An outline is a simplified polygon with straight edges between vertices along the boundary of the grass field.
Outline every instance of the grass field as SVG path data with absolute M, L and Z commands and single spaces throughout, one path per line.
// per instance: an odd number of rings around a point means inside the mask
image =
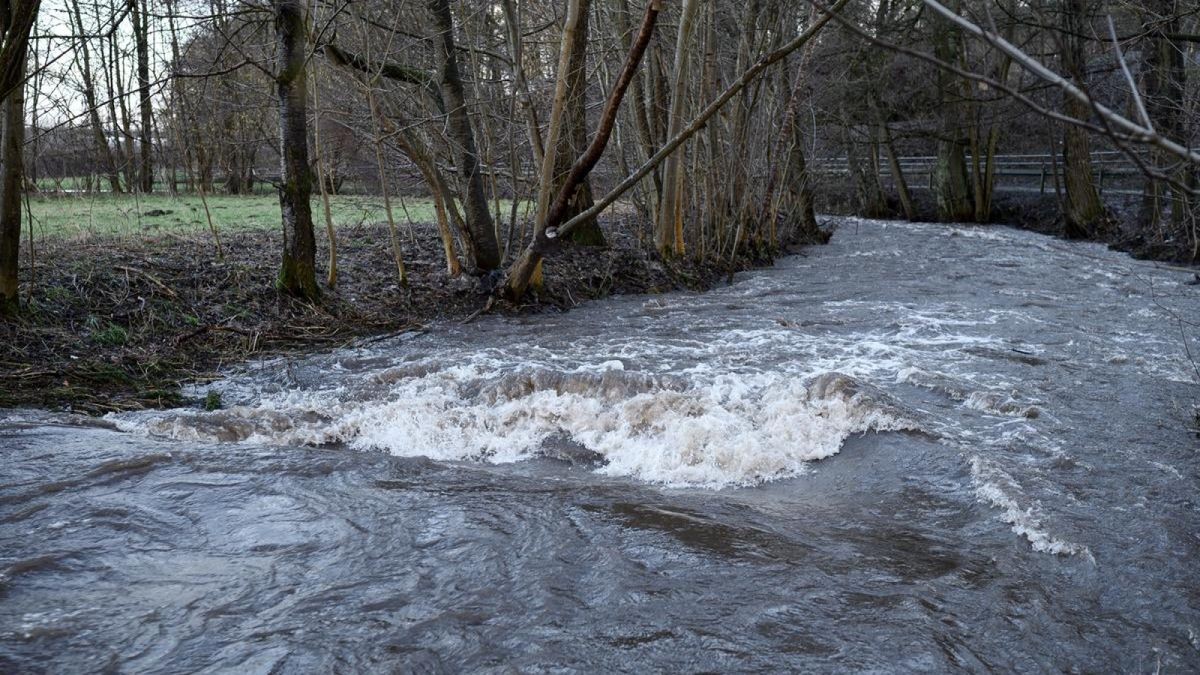
M 155 233 L 170 232 L 186 235 L 207 233 L 209 227 L 202 201 L 197 195 L 138 195 L 101 193 L 97 194 L 30 195 L 29 212 L 35 237 L 86 237 L 95 235 L 142 236 Z M 278 198 L 274 194 L 241 196 L 211 195 L 207 197 L 208 208 L 218 232 L 281 227 Z M 386 221 L 386 216 L 380 196 L 331 196 L 331 212 L 336 228 Z M 436 219 L 432 201 L 427 198 L 394 198 L 393 211 L 398 224 L 403 225 L 408 218 L 413 222 L 430 223 Z M 312 203 L 314 222 L 318 229 L 324 228 L 323 206 L 318 196 Z M 505 215 L 509 204 L 502 202 Z

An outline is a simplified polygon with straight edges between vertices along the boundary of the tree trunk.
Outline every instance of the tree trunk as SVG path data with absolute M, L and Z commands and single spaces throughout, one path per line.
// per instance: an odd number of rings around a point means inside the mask
M 111 191 L 115 194 L 121 192 L 121 186 L 116 166 L 100 115 L 100 107 L 98 103 L 93 75 L 90 49 L 87 39 L 81 39 L 76 42 L 76 49 L 80 58 L 79 67 L 84 98 L 91 127 L 95 151 L 100 164 L 108 179 Z M 71 17 L 74 23 L 74 28 L 81 35 L 87 34 L 83 21 L 79 0 L 71 0 Z
M 941 100 L 942 124 L 938 141 L 933 177 L 938 219 L 944 222 L 964 222 L 972 219 L 975 212 L 965 156 L 966 139 L 964 139 L 963 112 L 955 100 L 960 97 L 958 77 L 942 69 L 938 69 L 937 79 Z M 934 37 L 936 57 L 945 63 L 958 64 L 960 57 L 960 37 L 949 23 L 935 18 Z M 946 5 L 957 13 L 961 8 L 961 0 L 956 0 Z
M 896 152 L 894 142 L 887 121 L 880 122 L 881 141 L 889 163 L 889 168 L 895 182 L 898 195 L 906 220 L 913 221 L 916 217 L 916 211 L 902 167 Z
M 151 103 L 148 31 L 149 33 L 149 16 L 138 4 L 143 0 L 130 0 L 131 16 L 134 28 L 136 50 L 138 90 L 140 113 L 140 169 L 139 174 L 142 192 L 151 193 L 154 188 L 154 178 L 152 152 L 153 117 Z
M 667 158 L 663 175 L 663 195 L 658 217 L 656 242 L 660 255 L 665 257 L 684 255 L 683 222 L 682 166 L 684 157 L 682 149 Z M 676 42 L 671 84 L 671 100 L 666 133 L 667 138 L 674 137 L 685 124 L 686 82 L 690 58 L 692 29 L 698 4 L 697 0 L 684 0 Z
M 591 0 L 579 0 L 579 16 L 570 52 L 566 54 L 566 88 L 563 115 L 563 128 L 558 139 L 559 147 L 555 154 L 554 182 L 551 187 L 551 194 L 557 194 L 575 159 L 583 153 L 588 143 L 588 128 L 586 111 L 588 26 Z M 592 246 L 605 246 L 605 238 L 595 218 L 591 218 L 570 233 L 570 240 L 574 243 Z M 569 219 L 591 207 L 594 203 L 590 181 L 585 178 L 576 188 L 564 218 Z
M 534 238 L 509 268 L 503 291 L 511 299 L 521 299 L 540 268 L 543 256 L 561 241 L 557 235 L 557 228 L 567 222 L 563 217 L 567 209 L 570 196 L 574 189 L 591 171 L 599 161 L 610 139 L 620 105 L 644 55 L 653 33 L 661 7 L 661 0 L 650 0 L 636 38 L 608 98 L 591 142 L 585 151 L 574 163 L 562 189 L 543 218 L 539 215 L 540 227 L 535 229 Z M 551 153 L 552 143 L 546 150 Z
M 636 145 L 638 162 L 643 163 L 653 154 L 657 146 L 647 111 L 646 91 L 644 84 L 646 74 L 651 69 L 643 67 L 643 75 L 635 76 L 630 85 L 630 94 L 631 104 L 625 107 L 633 119 L 638 141 Z M 630 12 L 628 0 L 618 0 L 615 15 L 616 27 L 621 39 L 622 47 L 627 53 L 630 48 L 633 37 L 630 25 Z M 643 216 L 649 220 L 655 220 L 661 195 L 661 181 L 659 172 L 655 171 L 646 192 L 645 208 Z
M 1066 124 L 1063 152 L 1066 195 L 1065 234 L 1073 238 L 1091 237 L 1104 217 L 1104 209 L 1093 176 L 1088 131 L 1072 124 Z M 1064 0 L 1062 7 L 1063 33 L 1063 67 L 1069 77 L 1084 85 L 1086 63 L 1083 41 L 1080 36 L 1084 28 L 1085 0 Z M 1090 106 L 1064 93 L 1064 110 L 1067 115 L 1083 121 L 1091 116 Z
M 443 251 L 447 266 L 447 272 L 452 278 L 461 275 L 461 264 L 455 252 L 453 237 L 450 224 L 451 213 L 458 213 L 453 207 L 452 201 L 448 204 L 447 196 L 450 192 L 445 186 L 436 163 L 433 159 L 432 154 L 420 140 L 416 134 L 410 131 L 405 131 L 396 135 L 396 141 L 400 148 L 419 169 L 433 197 L 435 206 L 436 222 L 443 247 Z
M 317 179 L 322 204 L 326 235 L 328 242 L 328 260 L 326 274 L 326 284 L 331 288 L 336 288 L 338 282 L 337 249 L 337 238 L 332 217 L 328 181 L 328 158 L 321 140 L 321 132 L 323 112 L 320 102 L 320 84 L 319 71 L 314 70 L 313 95 L 314 119 L 314 144 Z
M 22 222 L 22 200 L 24 185 L 24 157 L 23 153 L 25 134 L 24 103 L 24 77 L 32 18 L 25 16 L 25 12 L 36 13 L 37 1 L 23 3 L 19 2 L 3 15 L 4 51 L 12 60 L 7 63 L 0 63 L 4 76 L 0 83 L 0 100 L 3 116 L 2 174 L 0 178 L 0 315 L 15 313 L 19 306 L 18 285 L 19 251 Z
M 784 114 L 778 141 L 778 145 L 786 149 L 786 163 L 776 161 L 771 163 L 760 218 L 771 223 L 775 222 L 777 209 L 772 207 L 781 168 L 785 169 L 794 229 L 793 238 L 799 242 L 819 241 L 823 238 L 816 222 L 813 190 L 804 152 L 804 137 L 798 118 L 805 77 L 805 67 L 809 61 L 810 51 L 806 49 L 799 59 Z
M 453 23 L 448 0 L 430 0 L 428 6 L 433 15 L 436 28 L 439 33 L 437 43 L 441 68 L 441 94 L 446 108 L 448 133 L 457 153 L 457 161 L 462 178 L 464 191 L 463 200 L 465 209 L 471 257 L 479 272 L 487 272 L 498 268 L 501 263 L 498 243 L 483 183 L 474 134 L 467 111 L 464 90 L 457 63 Z
M 1184 141 L 1183 115 L 1185 103 L 1186 72 L 1184 66 L 1184 51 L 1174 44 L 1170 36 L 1180 32 L 1178 13 L 1174 11 L 1174 0 L 1148 0 L 1144 5 L 1146 14 L 1142 21 L 1149 33 L 1142 51 L 1145 69 L 1143 86 L 1146 109 L 1156 130 L 1168 138 Z M 1163 220 L 1163 208 L 1168 200 L 1167 187 L 1159 178 L 1147 177 L 1139 217 L 1139 225 L 1146 236 L 1164 235 Z M 1172 229 L 1177 231 L 1186 211 L 1184 197 L 1175 190 L 1171 190 Z M 1160 152 L 1155 153 L 1157 166 L 1170 165 L 1171 159 Z M 1172 177 L 1186 184 L 1185 170 L 1175 171 Z
M 300 0 L 273 0 L 279 66 L 276 79 L 279 110 L 281 177 L 279 194 L 284 241 L 278 287 L 283 293 L 309 300 L 316 300 L 320 294 L 315 275 L 315 239 L 311 210 L 312 177 L 308 155 L 306 61 L 307 57 L 306 20 Z
M 524 53 L 520 30 L 520 17 L 514 0 L 501 0 L 506 24 L 506 33 L 514 78 L 515 94 L 525 115 L 527 132 L 536 165 L 540 166 L 544 158 L 544 148 L 536 108 L 533 102 L 525 75 L 523 61 Z
M 124 160 L 122 164 L 125 177 L 125 184 L 128 190 L 132 192 L 139 189 L 138 173 L 139 165 L 135 149 L 135 137 L 132 131 L 132 122 L 128 104 L 125 86 L 124 74 L 121 69 L 123 59 L 118 50 L 117 40 L 114 35 L 110 41 L 109 64 L 111 71 L 110 80 L 115 83 L 115 94 L 110 91 L 119 105 L 120 119 L 120 128 L 124 146 Z M 116 10 L 113 6 L 111 10 L 115 15 Z
M 843 111 L 843 118 L 846 122 L 843 128 L 843 140 L 845 145 L 849 175 L 854 185 L 858 204 L 857 211 L 862 217 L 871 218 L 883 217 L 887 212 L 886 201 L 879 187 L 877 175 L 869 175 L 875 173 L 874 162 L 862 158 L 859 153 L 858 140 L 854 138 L 849 123 L 850 115 Z

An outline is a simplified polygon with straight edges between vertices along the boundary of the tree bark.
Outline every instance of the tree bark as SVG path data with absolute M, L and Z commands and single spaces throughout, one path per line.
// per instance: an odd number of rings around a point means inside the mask
M 76 42 L 76 49 L 80 58 L 79 67 L 84 98 L 92 133 L 96 154 L 102 169 L 107 177 L 111 191 L 115 194 L 121 192 L 121 186 L 116 166 L 100 115 L 100 105 L 98 104 L 89 45 L 87 39 L 81 39 Z M 83 21 L 79 0 L 72 0 L 70 9 L 74 29 L 82 35 L 87 34 Z
M 304 9 L 299 0 L 273 0 L 279 66 L 276 76 L 280 134 L 281 179 L 279 193 L 284 241 L 278 287 L 282 293 L 308 300 L 316 300 L 320 294 L 315 275 L 316 246 L 311 210 L 312 179 L 308 153 L 306 61 L 307 29 Z
M 19 251 L 22 222 L 22 199 L 24 187 L 24 150 L 25 130 L 24 107 L 24 79 L 30 32 L 39 2 L 18 0 L 14 5 L 4 1 L 0 6 L 4 43 L 3 55 L 10 57 L 6 62 L 0 62 L 0 98 L 3 115 L 2 175 L 0 175 L 0 315 L 15 313 L 19 306 L 19 288 L 18 281 Z
M 487 272 L 498 268 L 501 263 L 498 243 L 483 183 L 473 129 L 468 114 L 463 85 L 457 62 L 453 23 L 448 0 L 430 0 L 428 6 L 433 15 L 438 36 L 437 43 L 441 68 L 441 94 L 446 109 L 448 133 L 457 153 L 457 161 L 463 182 L 463 199 L 469 236 L 468 244 L 473 262 L 480 272 Z
M 154 179 L 152 149 L 153 118 L 151 103 L 149 53 L 149 15 L 138 4 L 144 0 L 129 0 L 135 36 L 140 122 L 139 146 L 140 154 L 140 168 L 139 173 L 141 190 L 146 194 L 154 190 Z
M 536 109 L 531 96 L 525 74 L 523 61 L 524 57 L 523 43 L 520 32 L 520 16 L 514 0 L 502 0 L 506 26 L 506 32 L 514 79 L 515 92 L 525 116 L 527 132 L 536 166 L 541 166 L 544 158 L 544 146 Z
M 1092 235 L 1104 216 L 1104 209 L 1093 178 L 1088 131 L 1075 125 L 1065 125 L 1063 154 L 1066 195 L 1065 233 L 1068 237 L 1085 238 Z M 1064 0 L 1062 4 L 1063 37 L 1062 62 L 1067 75 L 1082 85 L 1087 72 L 1083 41 L 1080 36 L 1084 28 L 1085 0 Z M 1088 120 L 1092 114 L 1088 105 L 1065 93 L 1064 98 L 1064 112 L 1075 119 Z
M 1155 128 L 1165 136 L 1182 141 L 1185 137 L 1183 119 L 1185 107 L 1186 72 L 1184 66 L 1184 51 L 1173 42 L 1170 36 L 1179 33 L 1179 19 L 1174 0 L 1148 0 L 1144 6 L 1146 14 L 1142 21 L 1149 33 L 1142 51 L 1144 61 L 1143 96 L 1148 114 Z M 1178 231 L 1186 210 L 1185 195 L 1169 189 L 1159 178 L 1147 177 L 1139 217 L 1139 225 L 1145 234 L 1152 236 L 1164 236 L 1163 210 L 1167 201 L 1171 203 L 1172 229 Z M 1156 165 L 1169 165 L 1172 160 L 1165 152 L 1155 151 Z M 1171 177 L 1186 185 L 1185 170 L 1181 169 Z
M 684 254 L 682 174 L 683 153 L 676 153 L 667 158 L 663 175 L 663 194 L 658 216 L 656 241 L 660 255 L 665 257 L 678 256 Z M 686 100 L 685 80 L 690 59 L 692 29 L 698 4 L 697 0 L 684 0 L 676 42 L 671 84 L 671 100 L 667 126 L 667 137 L 674 137 L 684 125 L 684 107 Z
M 567 211 L 570 198 L 576 186 L 586 177 L 599 161 L 610 139 L 620 105 L 650 42 L 663 0 L 648 0 L 647 7 L 642 23 L 604 108 L 596 131 L 587 149 L 574 163 L 560 191 L 530 243 L 508 270 L 504 292 L 510 299 L 519 299 L 524 295 L 540 266 L 543 255 L 559 242 L 557 228 L 567 220 L 564 216 Z M 581 213 L 571 220 L 572 224 L 583 222 Z M 597 211 L 595 205 L 588 211 Z
M 975 211 L 965 156 L 966 141 L 963 128 L 963 112 L 956 100 L 958 96 L 958 77 L 939 68 L 937 78 L 941 101 L 942 125 L 938 141 L 933 178 L 937 207 L 938 219 L 944 222 L 963 222 L 973 219 Z M 938 59 L 947 63 L 958 64 L 960 56 L 960 38 L 951 25 L 939 19 L 935 19 L 934 33 L 935 53 Z M 961 0 L 956 0 L 946 5 L 957 13 L 961 8 Z
M 579 0 L 579 17 L 570 51 L 567 55 L 565 80 L 566 84 L 566 96 L 563 113 L 563 129 L 559 136 L 559 147 L 555 155 L 554 181 L 550 194 L 557 194 L 575 159 L 586 149 L 588 128 L 586 111 L 587 71 L 587 50 L 589 34 L 589 16 L 591 0 Z M 573 243 L 592 246 L 605 246 L 605 238 L 595 218 L 590 218 L 570 234 L 570 239 Z M 594 202 L 590 181 L 585 177 L 576 188 L 564 217 L 569 219 L 591 207 Z

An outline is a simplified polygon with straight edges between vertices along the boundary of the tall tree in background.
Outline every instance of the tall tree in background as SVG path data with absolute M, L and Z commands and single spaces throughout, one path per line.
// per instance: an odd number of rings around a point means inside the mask
M 279 195 L 284 242 L 278 285 L 280 291 L 299 298 L 315 300 L 319 295 L 315 272 L 316 245 L 311 210 L 312 177 L 307 148 L 308 138 L 306 61 L 308 56 L 307 17 L 299 0 L 273 0 L 278 58 L 276 81 L 279 111 L 281 177 Z
M 1180 34 L 1179 2 L 1175 0 L 1147 0 L 1139 7 L 1141 24 L 1146 33 L 1145 45 L 1142 50 L 1144 61 L 1143 96 L 1148 114 L 1156 129 L 1170 138 L 1185 139 L 1185 117 L 1186 73 L 1184 61 L 1184 50 L 1172 39 Z M 1163 214 L 1165 203 L 1170 202 L 1172 216 L 1171 229 L 1180 231 L 1187 208 L 1187 196 L 1178 187 L 1170 188 L 1160 179 L 1149 177 L 1146 182 L 1139 218 L 1141 226 L 1153 236 L 1164 234 Z M 1182 167 L 1169 173 L 1181 186 L 1188 183 L 1187 169 Z M 1156 164 L 1167 164 L 1171 159 L 1160 150 L 1156 154 Z
M 90 124 L 95 153 L 109 183 L 110 189 L 114 194 L 122 191 L 116 164 L 100 114 L 101 108 L 97 95 L 95 77 L 93 69 L 92 54 L 88 39 L 82 37 L 74 42 L 83 98 Z M 82 12 L 79 0 L 71 0 L 69 10 L 74 30 L 81 36 L 86 36 L 90 32 L 85 26 Z
M 444 103 L 450 140 L 455 146 L 456 156 L 463 185 L 463 196 L 471 257 L 479 271 L 490 271 L 498 268 L 501 262 L 498 241 L 484 188 L 475 138 L 468 112 L 463 84 L 457 61 L 453 19 L 448 0 L 430 0 L 428 7 L 434 20 L 436 50 L 439 62 L 441 94 Z
M 141 192 L 152 193 L 154 186 L 153 157 L 153 118 L 150 85 L 149 13 L 142 4 L 146 0 L 129 0 L 130 14 L 134 32 L 137 66 L 138 95 L 140 116 L 139 125 L 139 174 Z
M 961 82 L 957 76 L 943 69 L 938 69 L 937 75 L 938 91 L 940 96 L 942 125 L 937 143 L 937 154 L 933 180 L 939 220 L 951 222 L 963 222 L 971 219 L 974 214 L 970 182 L 968 177 L 965 150 L 967 145 L 962 107 L 959 103 Z M 936 16 L 933 20 L 935 55 L 944 63 L 959 64 L 962 37 L 949 23 Z M 958 13 L 962 5 L 961 0 L 952 0 L 946 4 L 952 10 Z

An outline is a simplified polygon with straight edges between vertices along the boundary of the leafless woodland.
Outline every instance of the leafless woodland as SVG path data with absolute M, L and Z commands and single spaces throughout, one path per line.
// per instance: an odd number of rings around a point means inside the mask
M 2 9 L 3 179 L 0 183 L 0 305 L 19 312 L 24 196 L 69 176 L 84 177 L 85 189 L 115 193 L 239 194 L 265 188 L 280 195 L 278 291 L 314 301 L 337 282 L 337 233 L 328 214 L 328 195 L 351 189 L 381 195 L 387 206 L 395 267 L 377 273 L 406 275 L 390 197 L 401 191 L 433 199 L 447 272 L 493 278 L 494 298 L 518 298 L 541 281 L 541 261 L 565 246 L 602 246 L 605 236 L 595 221 L 616 203 L 633 211 L 660 256 L 719 262 L 747 252 L 769 256 L 790 242 L 820 242 L 818 183 L 848 194 L 858 215 L 916 218 L 915 192 L 930 191 L 940 221 L 990 222 L 1003 157 L 1036 157 L 1042 190 L 1056 195 L 1063 233 L 1077 238 L 1130 239 L 1167 246 L 1182 260 L 1196 257 L 1200 116 L 1200 6 L 1174 0 L 1059 0 L 1044 2 L 953 0 L 806 1 L 642 0 L 357 0 L 7 0 Z M 1139 199 L 1133 212 L 1113 213 L 1103 198 L 1100 156 L 1118 159 Z M 315 231 L 326 230 L 329 255 L 318 258 Z

